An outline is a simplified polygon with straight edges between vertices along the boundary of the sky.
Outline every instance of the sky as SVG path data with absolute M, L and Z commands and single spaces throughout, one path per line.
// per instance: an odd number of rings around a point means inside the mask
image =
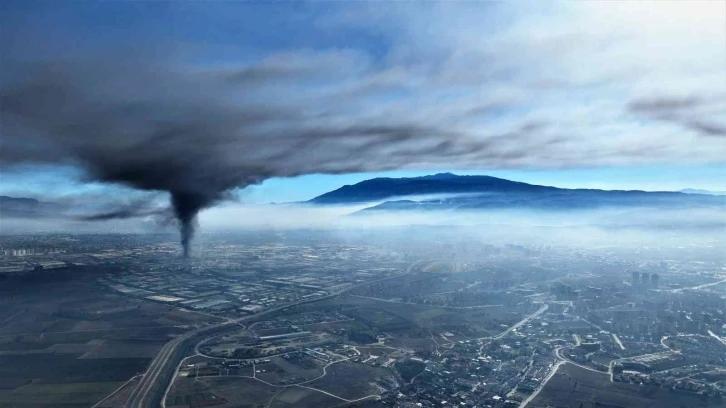
M 304 201 L 340 187 L 377 177 L 418 177 L 443 172 L 449 172 L 459 175 L 485 175 L 534 184 L 567 188 L 588 188 L 614 190 L 676 191 L 689 188 L 695 188 L 713 191 L 726 191 L 726 166 L 718 165 L 644 166 L 583 168 L 563 170 L 480 170 L 440 169 L 433 171 L 399 171 L 337 175 L 310 175 L 287 179 L 278 178 L 267 180 L 259 185 L 249 186 L 240 196 L 242 201 L 252 203 L 287 202 Z
M 0 33 L 2 41 L 2 106 L 4 134 L 0 152 L 0 194 L 53 199 L 68 197 L 86 201 L 139 197 L 154 191 L 187 191 L 202 198 L 200 207 L 210 206 L 231 194 L 253 203 L 305 200 L 341 186 L 374 177 L 409 177 L 448 171 L 458 174 L 484 174 L 543 185 L 613 189 L 676 190 L 686 187 L 726 191 L 726 2 L 721 1 L 441 2 L 68 2 L 3 1 Z

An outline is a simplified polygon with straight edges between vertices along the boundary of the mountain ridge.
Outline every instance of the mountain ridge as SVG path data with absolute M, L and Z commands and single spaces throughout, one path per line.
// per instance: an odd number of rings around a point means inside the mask
M 306 202 L 315 204 L 360 203 L 376 201 L 393 197 L 430 194 L 446 193 L 487 192 L 482 187 L 481 181 L 486 181 L 489 188 L 499 191 L 503 188 L 510 189 L 555 189 L 555 187 L 541 186 L 483 175 L 479 176 L 461 176 L 450 173 L 439 173 L 432 175 L 407 178 L 375 178 L 362 181 L 352 185 L 345 185 L 337 189 L 318 196 Z
M 376 178 L 363 181 L 353 185 L 346 185 L 305 202 L 312 205 L 377 204 L 361 211 L 382 210 L 404 210 L 408 209 L 427 210 L 447 210 L 501 208 L 531 208 L 555 210 L 560 209 L 594 208 L 611 206 L 624 207 L 684 208 L 697 206 L 722 207 L 726 204 L 726 199 L 722 196 L 664 191 L 578 189 L 569 189 L 531 184 L 483 175 L 477 176 L 461 176 L 450 173 L 440 173 L 432 175 L 408 178 Z M 430 196 L 417 201 L 411 198 L 417 196 Z
M 693 194 L 710 195 L 714 195 L 719 196 L 726 195 L 726 191 L 713 191 L 709 190 L 699 189 L 685 188 L 687 189 L 682 189 L 678 191 L 678 192 L 686 194 Z
M 60 204 L 53 202 L 47 202 L 36 200 L 38 199 L 23 197 L 12 197 L 2 195 L 4 196 L 0 196 L 0 216 L 11 216 L 15 217 L 20 216 L 25 216 L 29 217 L 43 215 L 54 214 L 62 210 L 64 207 Z

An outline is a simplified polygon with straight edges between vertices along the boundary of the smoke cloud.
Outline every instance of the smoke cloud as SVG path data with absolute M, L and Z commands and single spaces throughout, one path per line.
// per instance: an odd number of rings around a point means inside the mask
M 229 189 L 247 186 L 273 176 L 292 176 L 316 172 L 335 173 L 401 167 L 418 156 L 435 152 L 450 155 L 454 148 L 450 141 L 439 139 L 444 132 L 403 124 L 337 124 L 332 121 L 317 121 L 308 114 L 279 106 L 271 107 L 255 99 L 247 101 L 242 88 L 231 92 L 226 88 L 228 79 L 214 74 L 201 74 L 192 70 L 180 72 L 157 62 L 113 64 L 107 61 L 77 60 L 15 65 L 4 75 L 0 99 L 5 130 L 2 154 L 3 166 L 28 163 L 53 163 L 79 165 L 91 180 L 121 184 L 144 190 L 170 192 L 172 209 L 179 222 L 184 252 L 188 256 L 197 213 L 225 198 Z M 128 208 L 86 218 L 92 220 L 128 217 L 148 212 Z
M 576 5 L 576 13 L 542 13 L 554 19 L 540 21 L 516 4 L 455 6 L 388 7 L 348 6 L 333 13 L 327 4 L 311 16 L 281 13 L 277 5 L 260 15 L 240 4 L 216 8 L 205 5 L 108 4 L 71 8 L 20 3 L 9 5 L 1 28 L 0 113 L 2 136 L 0 170 L 24 164 L 58 164 L 82 168 L 88 180 L 170 193 L 172 210 L 179 223 L 184 251 L 188 255 L 198 213 L 228 198 L 228 192 L 272 177 L 411 169 L 551 168 L 666 163 L 722 163 L 724 154 L 723 97 L 706 105 L 714 78 L 722 78 L 723 13 L 704 12 L 708 25 L 699 18 L 674 28 L 675 18 L 652 19 L 649 9 L 639 14 Z M 499 31 L 485 31 L 501 23 L 483 24 L 481 18 L 500 18 L 488 7 L 511 7 L 519 22 Z M 632 98 L 663 99 L 664 95 L 694 95 L 682 101 L 627 104 Z M 97 219 L 125 217 L 133 213 L 120 210 L 98 215 Z M 663 38 L 664 48 L 652 44 L 665 33 L 677 33 Z M 601 12 L 607 12 L 609 24 L 602 24 Z M 649 75 L 655 65 L 664 76 Z M 117 25 L 110 29 L 103 22 L 112 20 Z M 648 35 L 629 35 L 647 29 Z M 137 50 L 140 43 L 152 49 Z
M 190 244 L 194 236 L 196 216 L 199 210 L 207 206 L 211 203 L 208 197 L 192 193 L 176 192 L 171 193 L 172 206 L 176 217 L 180 223 L 181 240 L 184 256 L 188 257 L 190 253 Z
M 571 159 L 558 151 L 558 146 L 569 141 L 561 136 L 547 136 L 547 122 L 523 123 L 498 134 L 476 135 L 452 128 L 443 128 L 406 118 L 380 117 L 374 120 L 362 115 L 352 115 L 333 106 L 326 112 L 281 102 L 272 103 L 259 89 L 265 83 L 256 83 L 256 89 L 242 85 L 230 86 L 230 77 L 242 82 L 237 73 L 205 72 L 132 56 L 122 63 L 106 59 L 50 60 L 37 63 L 10 64 L 2 75 L 0 98 L 4 128 L 2 166 L 31 163 L 53 163 L 80 166 L 91 180 L 125 185 L 142 190 L 169 192 L 171 199 L 171 208 L 179 223 L 184 254 L 189 255 L 198 212 L 225 199 L 228 191 L 257 183 L 271 177 L 287 177 L 313 173 L 341 173 L 409 168 L 438 168 L 454 163 L 459 167 L 516 167 L 536 164 L 546 157 L 555 166 L 568 166 Z M 133 216 L 128 209 L 88 219 L 102 219 Z M 265 75 L 257 75 L 260 81 L 271 81 L 279 72 L 275 69 Z M 306 68 L 300 75 L 305 79 Z
M 58 218 L 70 218 L 81 221 L 98 221 L 119 220 L 142 217 L 159 217 L 163 218 L 170 215 L 168 209 L 160 207 L 148 200 L 140 200 L 127 205 L 112 205 L 110 209 L 89 215 L 77 215 L 58 212 L 48 215 Z

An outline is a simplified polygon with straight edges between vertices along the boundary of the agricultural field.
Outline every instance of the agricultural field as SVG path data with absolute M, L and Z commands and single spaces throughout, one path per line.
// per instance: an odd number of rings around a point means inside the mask
M 461 266 L 461 262 L 451 261 L 435 261 L 430 263 L 421 269 L 425 272 L 444 273 L 450 273 L 458 271 L 460 266 Z
M 403 344 L 403 340 L 420 339 L 418 342 L 407 342 L 412 346 L 423 347 L 430 342 L 422 339 L 430 338 L 430 333 L 451 332 L 456 340 L 464 340 L 472 338 L 484 337 L 501 331 L 503 327 L 508 327 L 520 320 L 526 311 L 502 305 L 496 305 L 489 307 L 463 308 L 452 308 L 384 301 L 374 299 L 351 296 L 344 296 L 334 301 L 336 305 L 340 305 L 342 312 L 355 318 L 357 323 L 366 325 L 370 331 L 384 332 L 392 336 L 392 342 L 401 337 L 397 344 Z
M 108 382 L 62 383 L 47 384 L 39 383 L 32 383 L 10 390 L 0 390 L 0 406 L 25 408 L 26 407 L 56 407 L 65 408 L 90 406 L 101 400 L 125 383 L 108 381 Z
M 698 394 L 673 391 L 669 389 L 650 385 L 640 385 L 615 382 L 611 382 L 608 374 L 595 372 L 569 364 L 563 364 L 540 393 L 528 406 L 535 408 L 543 408 L 552 406 L 572 408 L 623 407 L 662 408 L 677 408 L 684 407 L 697 408 L 724 407 L 724 401 L 711 401 L 699 398 Z
M 257 406 L 284 407 L 333 407 L 363 399 L 374 399 L 386 389 L 393 389 L 398 382 L 390 369 L 366 364 L 341 361 L 327 364 L 302 352 L 298 352 L 285 356 L 280 356 L 243 363 L 244 367 L 230 371 L 222 367 L 236 364 L 234 360 L 220 361 L 197 356 L 187 359 L 174 382 L 166 399 L 166 407 L 180 407 L 192 404 L 207 404 L 223 407 Z
M 393 374 L 388 368 L 378 367 L 358 363 L 342 362 L 327 367 L 327 375 L 306 385 L 311 387 L 316 388 L 349 400 L 359 399 L 371 395 L 377 395 L 382 392 L 380 383 L 384 385 L 387 380 L 390 384 L 397 384 Z
M 228 400 L 221 395 L 229 388 L 238 390 L 241 392 L 247 392 L 249 396 L 247 400 L 251 407 L 255 407 L 260 404 L 265 404 L 270 397 L 275 392 L 273 387 L 267 386 L 260 382 L 237 377 L 217 377 L 201 378 L 179 377 L 174 382 L 170 389 L 165 402 L 167 407 L 172 408 L 187 407 L 193 404 L 201 404 L 213 402 L 221 406 L 235 406 L 232 404 L 225 404 Z M 212 392 L 212 385 L 217 385 L 217 392 Z
M 284 387 L 268 385 L 260 381 L 251 378 L 237 377 L 210 377 L 195 379 L 177 379 L 166 400 L 166 406 L 170 408 L 177 408 L 186 407 L 193 403 L 200 404 L 206 403 L 221 408 L 252 408 L 260 406 L 284 408 L 291 407 L 311 407 L 320 408 L 340 406 L 345 401 L 313 389 L 295 386 Z
M 108 394 L 104 399 L 97 403 L 96 408 L 117 408 L 124 407 L 126 402 L 131 394 L 138 385 L 141 376 L 136 376 L 127 382 L 111 394 Z
M 335 407 L 346 403 L 339 399 L 322 393 L 317 391 L 301 387 L 289 387 L 283 389 L 280 393 L 275 396 L 270 405 L 270 408 L 318 407 Z
M 0 289 L 0 308 L 3 312 L 0 321 L 0 406 L 35 407 L 88 407 L 101 400 L 134 376 L 144 371 L 151 360 L 167 341 L 197 325 L 215 319 L 197 313 L 182 311 L 170 306 L 121 296 L 106 290 L 90 278 L 35 283 L 15 286 L 13 291 Z
M 395 364 L 395 368 L 400 374 L 403 379 L 406 383 L 410 383 L 415 377 L 423 372 L 427 365 L 424 362 L 415 360 L 405 360 L 407 361 L 402 361 Z
M 280 385 L 303 382 L 312 380 L 323 375 L 323 364 L 317 360 L 306 356 L 298 356 L 299 353 L 295 353 L 295 356 L 278 356 L 270 358 L 268 362 L 256 364 L 256 376 L 265 381 L 273 384 Z
M 426 350 L 435 348 L 438 340 L 433 339 L 433 334 L 427 330 L 410 330 L 406 331 L 386 332 L 392 336 L 390 339 L 386 339 L 385 344 L 386 344 L 392 347 L 414 351 L 423 349 Z

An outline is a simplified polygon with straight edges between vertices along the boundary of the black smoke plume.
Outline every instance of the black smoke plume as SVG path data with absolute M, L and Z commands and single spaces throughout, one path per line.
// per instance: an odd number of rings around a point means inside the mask
M 195 223 L 197 213 L 202 209 L 211 204 L 207 197 L 191 193 L 177 192 L 171 192 L 171 200 L 174 213 L 180 224 L 181 242 L 183 249 L 183 255 L 187 258 L 190 254 L 190 245 L 195 233 Z
M 250 33 L 253 27 L 237 30 L 238 21 L 216 23 L 216 12 L 191 14 L 184 3 L 179 9 L 165 2 L 157 11 L 156 2 L 129 2 L 109 29 L 90 16 L 108 16 L 97 5 L 68 7 L 61 2 L 5 1 L 0 14 L 0 170 L 28 164 L 68 165 L 83 169 L 88 180 L 127 185 L 138 190 L 169 192 L 187 255 L 198 212 L 226 198 L 228 192 L 272 177 L 381 171 L 397 169 L 529 168 L 668 163 L 722 163 L 724 154 L 723 97 L 719 95 L 715 100 L 701 98 L 636 100 L 622 112 L 610 108 L 617 98 L 598 99 L 587 108 L 570 117 L 562 96 L 570 88 L 578 92 L 606 85 L 620 75 L 583 78 L 557 78 L 561 61 L 543 69 L 528 67 L 530 42 L 519 42 L 518 31 L 483 45 L 481 52 L 459 47 L 464 37 L 450 35 L 447 24 L 436 22 L 431 27 L 446 27 L 432 47 L 419 47 L 418 24 L 395 31 L 388 53 L 371 52 L 356 41 L 331 42 L 329 47 L 314 46 L 303 37 L 268 48 Z M 685 132 L 662 129 L 630 137 L 631 122 L 640 126 L 643 119 L 679 125 Z M 339 38 L 339 26 L 314 19 L 315 38 Z M 147 15 L 159 19 L 150 32 L 134 16 Z M 113 211 L 95 218 L 126 217 L 132 213 Z M 552 105 L 539 103 L 552 97 Z M 376 25 L 374 37 L 383 34 Z M 599 105 L 608 112 L 594 112 Z
M 146 200 L 143 200 L 129 205 L 115 206 L 111 209 L 101 212 L 89 214 L 75 215 L 70 214 L 70 218 L 82 221 L 96 221 L 119 220 L 143 217 L 163 217 L 169 214 L 168 208 L 161 208 L 152 204 Z
M 3 68 L 0 72 L 0 112 L 3 128 L 0 169 L 32 163 L 69 165 L 82 168 L 89 180 L 126 185 L 139 190 L 168 192 L 171 197 L 171 208 L 179 224 L 184 255 L 189 256 L 198 212 L 228 198 L 229 192 L 274 177 L 288 177 L 317 173 L 334 174 L 412 168 L 438 168 L 456 163 L 458 167 L 478 167 L 491 162 L 506 167 L 528 158 L 532 135 L 543 127 L 519 126 L 507 133 L 479 139 L 452 129 L 444 130 L 413 118 L 394 115 L 371 117 L 359 112 L 358 106 L 316 93 L 322 76 L 330 79 L 332 87 L 346 88 L 345 65 L 337 66 L 335 57 L 326 65 L 315 62 L 296 63 L 293 56 L 283 69 L 265 62 L 243 65 L 237 69 L 209 70 L 139 53 L 125 55 L 96 53 L 73 58 L 41 53 L 33 58 L 22 57 L 3 52 Z M 87 218 L 93 220 L 130 217 L 136 214 L 147 215 L 147 209 L 117 210 Z M 516 150 L 518 140 L 528 140 L 526 150 Z M 30 53 L 29 48 L 16 45 L 14 49 Z
M 9 64 L 1 74 L 0 100 L 4 131 L 1 167 L 33 163 L 69 164 L 82 167 L 90 180 L 121 184 L 142 190 L 168 192 L 171 197 L 171 208 L 179 224 L 184 255 L 189 256 L 198 212 L 227 198 L 230 190 L 247 186 L 271 177 L 283 177 L 314 173 L 340 173 L 405 167 L 416 157 L 430 155 L 471 154 L 440 137 L 447 133 L 408 124 L 384 124 L 340 123 L 279 104 L 274 105 L 246 96 L 244 89 L 230 89 L 226 78 L 165 65 L 157 61 L 112 61 L 95 59 L 71 61 L 56 60 Z M 87 217 L 88 221 L 148 215 L 147 209 L 127 208 Z

